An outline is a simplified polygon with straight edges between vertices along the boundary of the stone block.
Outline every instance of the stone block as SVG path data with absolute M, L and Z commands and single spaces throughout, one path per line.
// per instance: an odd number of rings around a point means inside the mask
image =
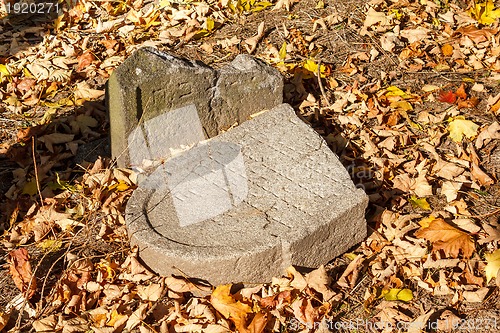
M 233 282 L 261 283 L 269 281 L 272 276 L 279 276 L 288 265 L 316 267 L 327 262 L 366 238 L 366 224 L 364 215 L 368 200 L 365 193 L 354 186 L 346 170 L 319 135 L 297 117 L 290 106 L 282 104 L 211 139 L 197 144 L 190 149 L 169 159 L 144 181 L 134 193 L 127 204 L 126 221 L 132 244 L 139 246 L 139 254 L 145 264 L 158 273 L 165 275 L 186 275 L 207 280 L 214 284 Z

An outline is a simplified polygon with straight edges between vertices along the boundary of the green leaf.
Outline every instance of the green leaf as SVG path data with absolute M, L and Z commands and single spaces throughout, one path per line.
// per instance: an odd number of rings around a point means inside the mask
M 426 199 L 427 198 L 418 198 L 415 196 L 411 196 L 409 200 L 411 204 L 414 208 L 419 208 L 425 210 L 431 210 L 431 208 L 429 204 Z

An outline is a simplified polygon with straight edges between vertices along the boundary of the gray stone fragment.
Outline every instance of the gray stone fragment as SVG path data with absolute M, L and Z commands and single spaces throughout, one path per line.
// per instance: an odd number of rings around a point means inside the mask
M 280 275 L 288 265 L 316 267 L 334 258 L 366 237 L 365 209 L 368 201 L 363 191 L 355 188 L 346 170 L 317 133 L 297 117 L 290 106 L 283 104 L 203 143 L 199 144 L 179 157 L 172 158 L 156 171 L 134 192 L 127 205 L 126 220 L 132 244 L 139 246 L 139 255 L 148 266 L 160 274 L 182 274 L 207 280 L 215 284 L 231 282 L 266 282 L 273 276 Z M 191 198 L 186 203 L 187 208 L 191 202 L 191 216 L 175 202 L 178 194 Z M 194 193 L 184 195 L 190 190 L 188 184 L 194 185 Z
M 178 58 L 149 47 L 138 50 L 113 72 L 108 81 L 106 98 L 110 115 L 112 156 L 116 158 L 119 166 L 140 166 L 143 160 L 164 159 L 170 157 L 170 150 L 192 145 L 203 139 L 214 137 L 234 124 L 247 120 L 249 115 L 279 105 L 282 101 L 283 80 L 279 72 L 264 63 L 249 56 L 239 56 L 230 64 L 218 71 L 200 63 Z

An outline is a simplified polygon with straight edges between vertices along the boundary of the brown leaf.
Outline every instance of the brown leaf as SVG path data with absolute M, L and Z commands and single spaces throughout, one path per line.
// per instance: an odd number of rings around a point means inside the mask
M 476 163 L 472 163 L 472 167 L 471 172 L 472 178 L 480 183 L 481 186 L 485 186 L 490 185 L 494 183 L 494 180 L 481 169 Z
M 9 270 L 11 274 L 15 284 L 21 291 L 28 300 L 33 296 L 36 291 L 36 281 L 32 273 L 31 267 L 27 250 L 24 248 L 20 248 L 15 250 L 10 251 L 8 256 L 9 262 Z
M 468 234 L 450 225 L 440 218 L 432 220 L 427 228 L 423 228 L 414 233 L 419 238 L 424 238 L 432 243 L 434 251 L 441 250 L 447 255 L 456 258 L 458 257 L 460 250 L 466 259 L 467 258 L 471 257 L 475 249 L 474 242 Z

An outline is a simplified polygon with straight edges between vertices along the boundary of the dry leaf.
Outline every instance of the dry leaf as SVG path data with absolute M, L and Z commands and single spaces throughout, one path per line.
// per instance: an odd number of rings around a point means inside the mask
M 260 40 L 263 36 L 264 32 L 264 21 L 259 24 L 258 29 L 257 35 L 253 37 L 249 38 L 244 41 L 247 45 L 245 45 L 245 49 L 246 48 L 248 53 L 251 54 L 254 52 L 257 47 L 257 45 Z
M 485 254 L 485 258 L 487 262 L 487 264 L 485 268 L 485 271 L 487 283 L 492 279 L 498 277 L 498 273 L 500 269 L 500 249 L 498 249 L 494 251 L 495 252 Z
M 28 300 L 32 297 L 36 291 L 36 280 L 32 272 L 28 254 L 27 250 L 24 248 L 20 248 L 15 250 L 10 251 L 8 255 L 9 267 L 9 271 L 13 279 L 16 286 L 23 294 Z
M 210 298 L 210 302 L 215 309 L 220 313 L 221 313 L 224 318 L 229 319 L 233 322 L 238 329 L 244 328 L 246 321 L 248 315 L 253 312 L 251 307 L 248 305 L 239 301 L 236 301 L 232 296 L 230 292 L 232 284 L 218 285 L 213 292 Z
M 479 149 L 486 145 L 492 140 L 496 139 L 500 139 L 500 125 L 498 122 L 494 122 L 486 128 L 481 131 L 476 140 L 475 145 L 476 148 Z
M 470 120 L 466 120 L 462 117 L 457 117 L 452 121 L 451 121 L 448 128 L 450 137 L 452 140 L 458 143 L 462 142 L 464 136 L 470 139 L 477 135 L 477 131 L 479 128 L 479 126 Z
M 432 220 L 427 228 L 422 228 L 415 233 L 416 236 L 420 238 L 424 238 L 432 243 L 434 251 L 441 250 L 447 255 L 457 259 L 460 251 L 467 258 L 471 257 L 475 249 L 474 243 L 471 237 L 466 233 L 446 223 L 443 219 L 439 218 L 439 219 Z

